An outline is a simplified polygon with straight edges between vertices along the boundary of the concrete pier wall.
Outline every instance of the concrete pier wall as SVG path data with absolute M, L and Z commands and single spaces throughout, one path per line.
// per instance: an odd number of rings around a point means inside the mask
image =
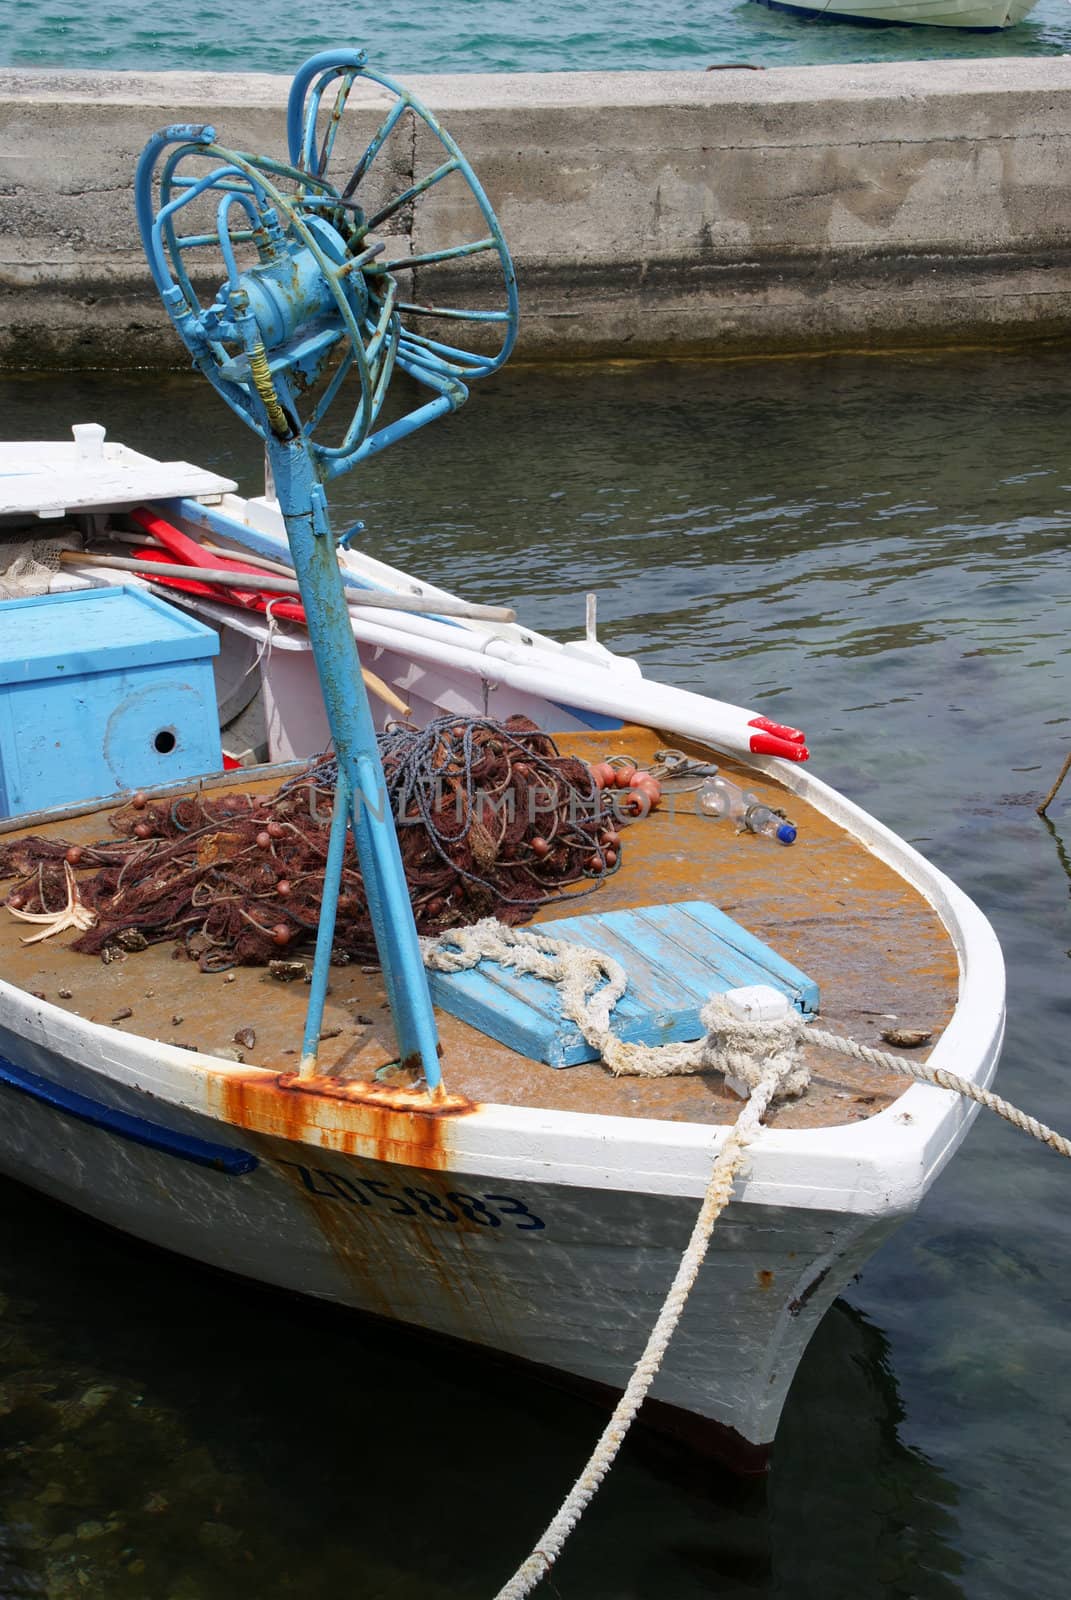
M 522 297 L 521 355 L 531 359 L 735 355 L 1010 341 L 1071 333 L 1071 59 L 1011 59 L 684 73 L 415 77 L 406 82 L 440 114 L 481 177 L 515 254 Z M 134 223 L 131 185 L 137 157 L 149 133 L 172 121 L 211 121 L 225 145 L 284 156 L 286 79 L 263 75 L 105 73 L 10 70 L 0 73 L 0 362 L 7 366 L 185 365 L 147 274 Z M 437 191 L 417 214 L 413 248 L 452 242 L 450 205 Z M 358 114 L 370 134 L 384 104 L 370 93 Z

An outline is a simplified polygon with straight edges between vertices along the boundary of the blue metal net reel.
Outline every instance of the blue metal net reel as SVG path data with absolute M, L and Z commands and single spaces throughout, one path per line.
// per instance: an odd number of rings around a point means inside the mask
M 196 364 L 244 420 L 266 438 L 301 434 L 326 480 L 465 401 L 468 383 L 501 367 L 512 349 L 518 321 L 514 270 L 499 224 L 468 161 L 431 112 L 404 89 L 366 67 L 364 51 L 338 51 L 314 57 L 295 75 L 287 109 L 288 163 L 226 149 L 209 126 L 178 125 L 151 138 L 139 162 L 135 186 L 138 221 L 154 281 Z M 396 367 L 433 394 L 382 426 L 381 414 Z M 426 250 L 409 248 L 434 204 L 436 230 L 457 235 Z M 353 139 L 352 122 L 367 128 L 370 112 L 378 124 L 370 138 Z M 453 342 L 455 332 L 476 335 L 470 348 Z M 415 173 L 414 151 L 428 163 L 426 173 Z M 354 88 L 365 90 L 357 109 Z
M 517 286 L 510 255 L 487 197 L 462 153 L 431 112 L 392 80 L 367 68 L 363 50 L 340 50 L 314 56 L 295 74 L 287 109 L 288 161 L 226 149 L 210 126 L 177 125 L 153 135 L 139 161 L 135 184 L 138 223 L 150 268 L 170 317 L 198 367 L 242 419 L 263 438 L 286 528 L 338 761 L 339 776 L 301 1064 L 301 1075 L 314 1076 L 347 826 L 352 825 L 403 1063 L 422 1066 L 430 1091 L 440 1085 L 437 1034 L 385 785 L 327 510 L 326 483 L 466 401 L 469 383 L 500 368 L 512 350 L 517 328 Z M 413 381 L 390 389 L 399 371 Z

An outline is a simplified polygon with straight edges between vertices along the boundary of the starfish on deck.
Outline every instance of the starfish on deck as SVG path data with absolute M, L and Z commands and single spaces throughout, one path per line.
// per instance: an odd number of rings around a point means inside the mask
M 8 909 L 12 915 L 24 921 L 51 924 L 41 932 L 23 939 L 23 943 L 39 942 L 70 927 L 83 931 L 95 926 L 96 913 L 84 906 L 80 899 L 76 880 L 70 865 L 65 862 L 64 867 L 67 890 L 67 905 L 54 912 L 30 913 L 8 905 Z

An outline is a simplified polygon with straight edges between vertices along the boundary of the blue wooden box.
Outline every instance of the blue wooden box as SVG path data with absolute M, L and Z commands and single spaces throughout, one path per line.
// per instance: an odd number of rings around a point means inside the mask
M 624 1041 L 658 1045 L 702 1038 L 704 1031 L 699 1015 L 712 994 L 740 987 L 767 984 L 785 995 L 805 1018 L 818 1013 L 819 989 L 813 980 L 720 910 L 705 902 L 694 901 L 571 917 L 540 924 L 537 930 L 615 958 L 628 974 L 628 988 L 612 1013 L 611 1028 Z M 524 1055 L 557 1068 L 595 1059 L 598 1053 L 587 1044 L 574 1022 L 562 1016 L 558 986 L 485 959 L 475 968 L 452 974 L 428 972 L 429 985 L 434 1004 Z
M 0 816 L 10 816 L 219 770 L 221 753 L 211 658 L 219 652 L 219 639 L 213 629 L 139 589 L 118 586 L 6 601 L 0 604 Z

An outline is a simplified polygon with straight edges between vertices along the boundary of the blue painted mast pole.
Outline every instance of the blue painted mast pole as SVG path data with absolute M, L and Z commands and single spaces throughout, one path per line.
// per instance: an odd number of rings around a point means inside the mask
M 364 887 L 403 1065 L 422 1066 L 428 1090 L 435 1093 L 441 1085 L 437 1031 L 378 746 L 330 527 L 325 494 L 304 438 L 282 439 L 268 433 L 267 447 L 295 570 L 301 590 L 311 643 L 339 767 L 336 809 L 348 809 L 362 871 Z M 332 831 L 300 1071 L 301 1077 L 316 1075 L 318 1041 L 330 959 L 345 834 L 338 823 Z
M 134 180 L 137 218 L 148 260 L 166 308 L 198 367 L 243 420 L 263 438 L 303 603 L 339 770 L 300 1068 L 302 1077 L 315 1077 L 346 843 L 352 831 L 403 1064 L 422 1069 L 429 1092 L 441 1091 L 438 1037 L 413 912 L 329 522 L 323 483 L 464 403 L 468 381 L 498 370 L 512 350 L 517 325 L 517 281 L 500 226 L 468 162 L 431 113 L 390 79 L 367 68 L 364 51 L 349 49 L 315 55 L 296 75 L 288 107 L 289 165 L 217 146 L 212 127 L 177 123 L 149 139 Z M 374 264 L 387 243 L 368 239 L 392 215 L 456 172 L 488 231 L 461 244 Z M 446 159 L 369 218 L 354 197 L 376 156 L 407 112 L 442 146 Z M 408 303 L 399 294 L 397 274 L 484 254 L 495 255 L 505 304 L 499 308 Z M 341 193 L 326 175 L 348 94 L 359 76 L 377 85 L 394 101 Z M 417 331 L 422 316 L 456 318 L 502 332 L 497 356 L 457 347 Z M 395 366 L 434 394 L 384 426 L 375 427 Z M 315 438 L 344 381 L 354 378 L 360 393 L 342 442 L 328 448 Z M 186 257 L 215 243 L 227 275 L 211 305 L 202 304 Z M 184 211 L 211 197 L 217 198 L 215 231 L 177 232 Z M 334 85 L 336 96 L 321 139 L 317 137 L 323 95 Z M 233 233 L 229 218 L 237 206 L 246 218 Z M 206 173 L 198 163 L 220 163 Z
M 325 861 L 314 963 L 303 1038 L 299 1077 L 316 1076 L 320 1035 L 326 997 L 346 846 L 349 834 L 352 796 L 346 776 L 340 766 L 335 790 L 327 856 Z

